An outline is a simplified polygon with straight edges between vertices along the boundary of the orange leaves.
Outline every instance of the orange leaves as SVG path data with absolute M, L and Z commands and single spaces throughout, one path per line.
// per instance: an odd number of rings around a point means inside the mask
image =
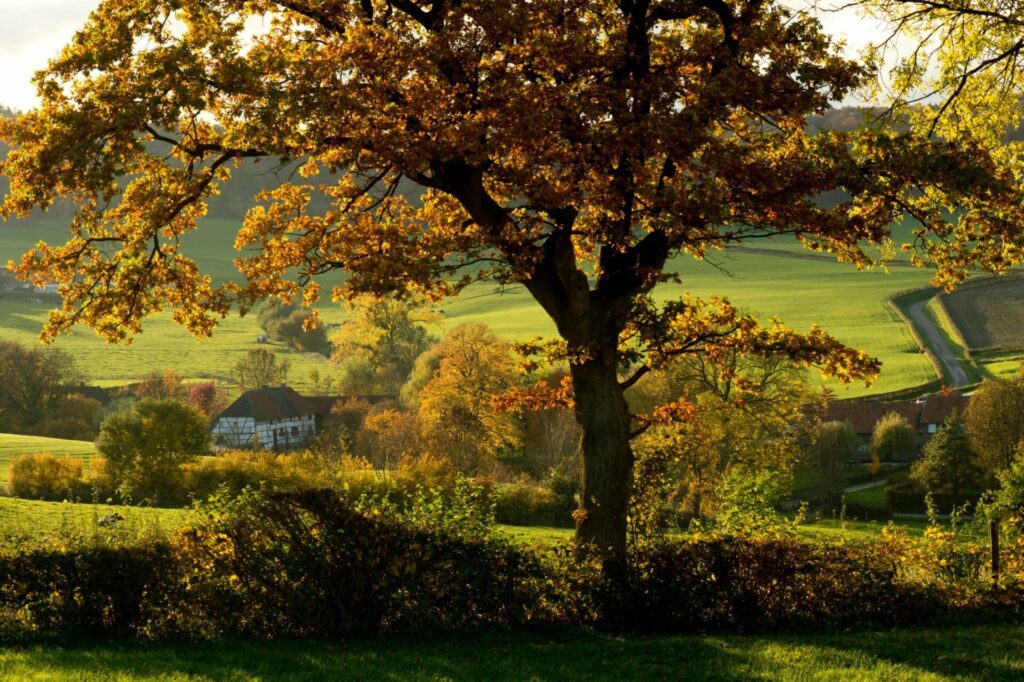
M 825 376 L 834 377 L 845 383 L 855 380 L 871 381 L 879 371 L 881 363 L 862 352 L 847 347 L 817 327 L 812 327 L 807 333 L 799 333 L 786 327 L 779 320 L 773 320 L 769 326 L 764 326 L 751 315 L 742 313 L 725 299 L 712 298 L 710 302 L 689 298 L 671 303 L 660 309 L 650 300 L 642 300 L 638 305 L 631 328 L 627 331 L 633 342 L 647 357 L 651 365 L 658 366 L 677 356 L 699 354 L 713 364 L 733 353 L 782 356 L 796 363 L 819 368 Z
M 536 411 L 556 409 L 572 409 L 575 404 L 573 393 L 571 376 L 567 375 L 561 379 L 560 383 L 554 386 L 544 382 L 535 383 L 525 387 L 512 390 L 500 395 L 492 396 L 492 404 L 497 411 L 510 411 L 520 409 L 531 411 Z

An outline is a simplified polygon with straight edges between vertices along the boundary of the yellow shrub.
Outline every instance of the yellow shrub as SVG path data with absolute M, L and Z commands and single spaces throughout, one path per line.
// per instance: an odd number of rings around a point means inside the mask
M 17 497 L 46 500 L 62 500 L 80 496 L 87 487 L 83 478 L 83 467 L 81 459 L 66 457 L 58 458 L 46 453 L 17 456 L 12 462 L 9 469 L 9 492 Z

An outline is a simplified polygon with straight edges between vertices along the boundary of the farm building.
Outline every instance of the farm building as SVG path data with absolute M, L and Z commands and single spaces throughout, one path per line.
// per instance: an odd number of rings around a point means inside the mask
M 884 402 L 868 400 L 855 400 L 833 401 L 829 406 L 822 421 L 840 421 L 849 423 L 861 442 L 860 450 L 866 457 L 875 426 L 880 419 L 891 412 L 896 412 L 905 418 L 909 424 L 917 430 L 921 447 L 939 429 L 946 418 L 954 409 L 963 415 L 969 403 L 970 397 L 957 393 L 947 395 L 941 394 L 931 395 L 915 401 L 904 401 Z
M 303 396 L 290 387 L 273 387 L 248 391 L 236 400 L 216 418 L 211 429 L 216 446 L 223 448 L 257 446 L 278 451 L 301 447 L 311 442 L 319 432 L 335 404 L 349 398 L 348 396 Z M 375 404 L 393 398 L 392 396 L 359 396 L 359 399 Z
M 290 387 L 273 387 L 248 391 L 237 399 L 217 417 L 211 430 L 216 444 L 222 447 L 249 447 L 257 445 L 275 450 L 283 450 L 304 445 L 314 438 L 318 429 L 318 417 L 313 404 Z

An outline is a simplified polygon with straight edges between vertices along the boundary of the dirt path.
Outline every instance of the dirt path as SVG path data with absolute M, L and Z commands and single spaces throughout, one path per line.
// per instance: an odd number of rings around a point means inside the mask
M 843 493 L 851 493 L 886 485 L 888 484 L 888 480 L 884 477 L 878 480 L 856 485 L 851 486 L 844 488 Z
M 926 301 L 921 301 L 907 306 L 907 312 L 913 322 L 924 335 L 924 339 L 945 369 L 950 379 L 955 387 L 967 386 L 970 382 L 954 351 L 948 346 L 940 329 L 934 324 L 925 311 Z

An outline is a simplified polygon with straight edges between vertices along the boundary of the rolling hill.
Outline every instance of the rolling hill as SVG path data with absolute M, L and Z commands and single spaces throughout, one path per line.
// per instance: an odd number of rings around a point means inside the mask
M 931 366 L 885 301 L 892 293 L 923 286 L 929 281 L 928 272 L 906 267 L 892 267 L 889 272 L 861 272 L 822 256 L 800 257 L 792 242 L 771 242 L 758 249 L 739 249 L 714 255 L 712 263 L 679 258 L 672 265 L 683 283 L 663 285 L 656 294 L 663 299 L 682 296 L 686 292 L 705 297 L 713 295 L 729 296 L 733 302 L 766 318 L 775 316 L 800 329 L 817 323 L 844 342 L 873 354 L 885 362 L 882 376 L 870 390 L 862 386 L 836 387 L 842 396 L 894 390 L 923 383 L 933 378 Z M 187 377 L 228 380 L 233 363 L 255 345 L 259 330 L 255 317 L 230 317 L 217 329 L 212 339 L 197 342 L 171 320 L 168 314 L 151 319 L 131 346 L 110 346 L 86 328 L 58 340 L 58 345 L 74 354 L 93 382 L 104 385 L 128 383 L 156 370 L 172 366 Z M 553 325 L 522 288 L 512 287 L 499 291 L 494 285 L 476 284 L 443 306 L 447 329 L 467 321 L 486 323 L 506 338 L 521 339 L 553 333 Z M 239 221 L 228 219 L 207 219 L 200 230 L 188 237 L 183 246 L 215 278 L 223 280 L 238 276 L 233 265 L 233 237 Z M 36 294 L 7 294 L 0 301 L 0 334 L 6 339 L 33 344 L 47 313 L 57 300 Z M 35 219 L 0 225 L 0 262 L 16 257 L 38 240 L 62 240 L 66 223 L 62 218 Z M 314 367 L 323 371 L 326 362 L 318 356 L 300 356 L 276 346 L 276 352 L 290 354 L 293 384 L 301 388 Z M 342 322 L 345 313 L 337 306 L 326 306 L 323 316 L 328 325 Z

